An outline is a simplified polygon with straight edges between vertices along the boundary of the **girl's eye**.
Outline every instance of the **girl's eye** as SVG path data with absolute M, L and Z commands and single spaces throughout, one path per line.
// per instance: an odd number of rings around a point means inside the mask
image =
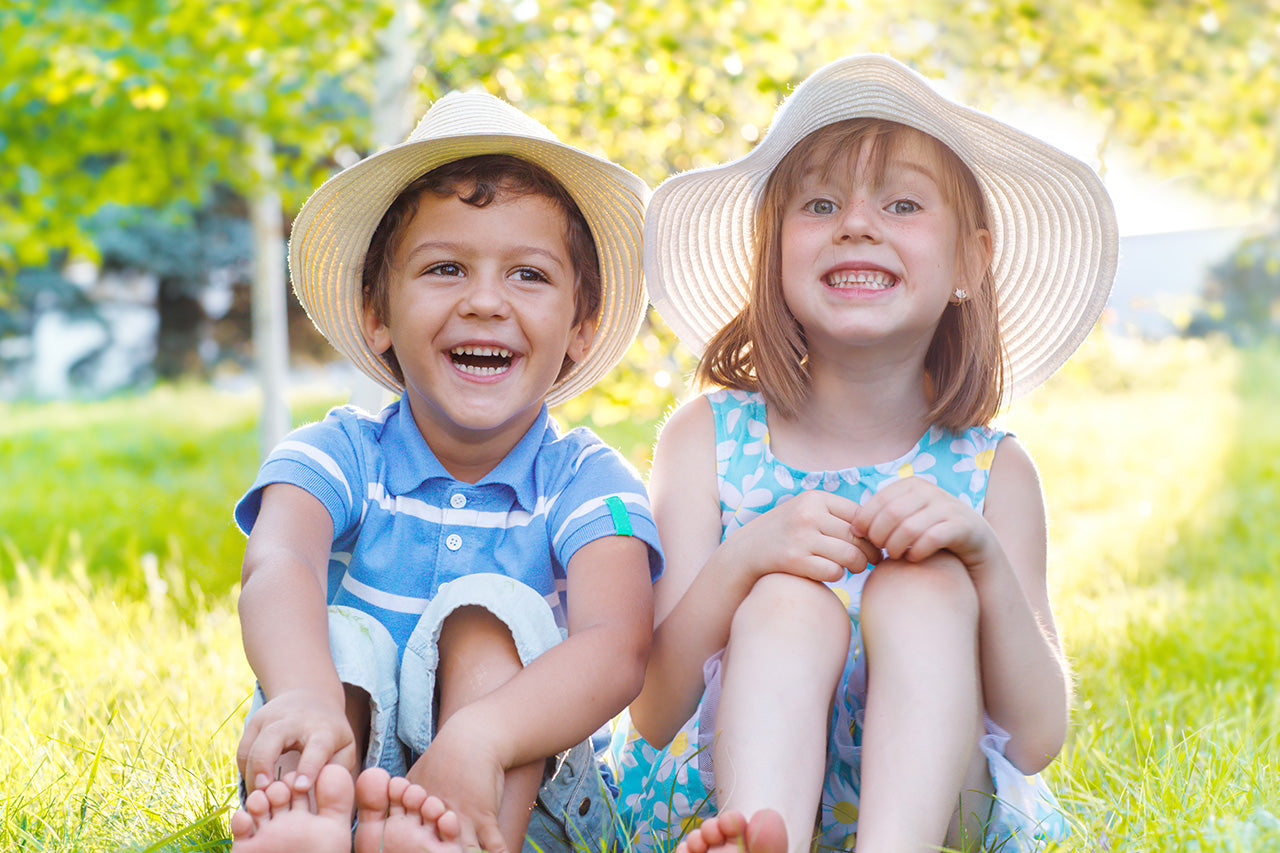
M 427 268 L 426 273 L 431 275 L 452 276 L 460 276 L 464 274 L 462 267 L 458 264 L 453 262 L 442 262 L 433 265 Z
M 907 215 L 919 211 L 921 206 L 915 202 L 907 200 L 897 200 L 889 204 L 889 209 L 891 213 L 899 215 Z
M 809 201 L 803 208 L 812 213 L 823 216 L 833 214 L 836 210 L 836 204 L 829 199 L 820 198 Z

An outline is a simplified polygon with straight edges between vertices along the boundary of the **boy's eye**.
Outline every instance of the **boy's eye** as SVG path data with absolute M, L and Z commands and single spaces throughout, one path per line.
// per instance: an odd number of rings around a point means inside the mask
M 833 214 L 836 210 L 836 204 L 829 199 L 819 198 L 812 200 L 805 204 L 804 209 L 815 214 L 822 215 L 828 215 Z
M 518 280 L 528 282 L 544 282 L 549 280 L 546 274 L 536 268 L 524 267 L 516 270 L 514 274 Z
M 889 208 L 891 213 L 899 215 L 906 215 L 920 210 L 920 205 L 913 201 L 902 199 L 890 203 Z
M 453 276 L 460 276 L 464 274 L 462 267 L 458 264 L 453 262 L 441 262 L 428 267 L 425 272 L 432 275 Z

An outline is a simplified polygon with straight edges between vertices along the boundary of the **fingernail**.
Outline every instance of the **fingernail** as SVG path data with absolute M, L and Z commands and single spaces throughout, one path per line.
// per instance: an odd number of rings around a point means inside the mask
M 267 787 L 270 783 L 270 778 L 264 773 L 259 773 L 255 778 L 255 788 L 260 789 Z
M 294 788 L 298 790 L 307 790 L 310 786 L 309 778 L 303 775 L 296 776 Z

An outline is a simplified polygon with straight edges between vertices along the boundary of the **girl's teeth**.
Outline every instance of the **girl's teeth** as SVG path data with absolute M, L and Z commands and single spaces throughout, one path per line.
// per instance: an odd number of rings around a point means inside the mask
M 834 274 L 828 277 L 828 285 L 836 288 L 857 287 L 867 289 L 886 289 L 893 286 L 895 280 L 890 276 L 884 273 L 868 272 Z

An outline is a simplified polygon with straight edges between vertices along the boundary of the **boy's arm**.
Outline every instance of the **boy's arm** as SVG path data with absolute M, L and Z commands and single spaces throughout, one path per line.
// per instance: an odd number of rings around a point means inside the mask
M 492 802 L 495 782 L 500 790 L 502 772 L 557 753 L 583 741 L 618 712 L 639 692 L 644 674 L 652 627 L 652 597 L 647 545 L 641 539 L 609 535 L 580 547 L 568 564 L 569 638 L 537 657 L 503 686 L 455 713 L 443 725 L 410 776 L 474 825 L 479 845 L 492 853 L 507 850 L 496 825 L 497 802 Z
M 284 752 L 301 751 L 295 787 L 305 791 L 326 763 L 338 762 L 353 770 L 356 765 L 354 739 L 346 717 L 343 690 L 330 656 L 325 592 L 328 558 L 333 538 L 333 521 L 321 502 L 305 490 L 283 482 L 266 486 L 258 515 L 248 539 L 242 573 L 242 589 L 238 603 L 245 653 L 268 702 L 248 720 L 237 758 L 250 791 L 274 777 L 277 761 Z

